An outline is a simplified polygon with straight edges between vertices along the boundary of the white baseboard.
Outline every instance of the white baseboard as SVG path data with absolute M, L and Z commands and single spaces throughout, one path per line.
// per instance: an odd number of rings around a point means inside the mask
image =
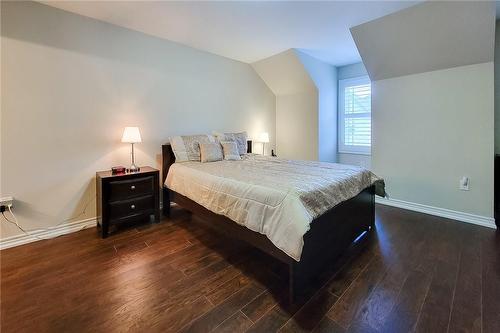
M 48 239 L 78 231 L 91 227 L 96 227 L 96 217 L 82 220 L 60 225 L 53 227 L 31 231 L 27 234 L 23 234 L 0 239 L 0 250 L 33 242 L 44 239 Z
M 468 223 L 474 224 L 491 228 L 496 228 L 495 222 L 494 218 L 477 215 L 468 213 L 441 208 L 426 205 L 395 199 L 391 199 L 376 197 L 376 203 L 423 213 L 431 215 L 437 216 Z
M 376 197 L 376 203 L 414 211 L 437 216 L 487 227 L 492 228 L 496 228 L 494 218 L 477 215 L 436 207 L 394 199 L 389 199 Z M 91 227 L 96 227 L 96 217 L 83 220 L 38 230 L 31 231 L 27 234 L 23 234 L 0 239 L 0 250 L 33 242 L 43 239 L 48 239 L 78 231 Z

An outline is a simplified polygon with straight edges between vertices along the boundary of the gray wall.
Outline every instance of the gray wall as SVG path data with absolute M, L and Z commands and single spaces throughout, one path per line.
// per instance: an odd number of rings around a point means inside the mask
M 338 157 L 339 163 L 346 164 L 354 165 L 358 165 L 366 168 L 371 169 L 371 155 L 354 154 L 338 153 Z M 368 75 L 365 66 L 361 63 L 356 63 L 354 64 L 338 67 L 338 80 L 364 76 Z M 337 128 L 335 132 L 337 133 Z
M 495 67 L 495 112 L 495 150 L 496 154 L 500 154 L 500 20 L 496 20 L 496 28 L 495 51 L 495 61 L 494 59 Z
M 377 81 L 372 82 L 372 121 L 373 133 L 372 156 L 372 168 L 377 175 L 385 178 L 388 192 L 394 199 L 478 215 L 489 218 L 493 217 L 493 189 L 494 113 L 493 62 L 489 62 Z M 459 178 L 467 175 L 470 179 L 470 191 L 459 191 Z
M 318 91 L 318 147 L 318 157 L 319 161 L 328 162 L 337 162 L 337 94 L 338 86 L 337 71 L 336 67 L 332 66 L 306 54 L 296 50 L 296 53 L 303 64 L 305 69 L 315 84 Z
M 338 78 L 339 80 L 368 75 L 367 71 L 365 67 L 362 62 L 358 62 L 360 63 L 356 63 L 348 65 L 337 67 L 338 71 Z
M 248 131 L 252 137 L 263 131 L 269 132 L 272 141 L 268 147 L 274 147 L 276 120 L 274 95 L 249 65 L 60 10 L 33 2 L 1 2 L 1 117 L 1 194 L 15 196 L 15 211 L 21 224 L 28 229 L 46 227 L 95 217 L 95 171 L 108 169 L 114 165 L 128 165 L 130 145 L 119 143 L 124 126 L 140 126 L 143 143 L 136 145 L 136 159 L 139 165 L 160 166 L 161 144 L 167 142 L 170 135 L 204 133 L 216 130 Z M 12 225 L 1 223 L 1 238 L 19 233 Z

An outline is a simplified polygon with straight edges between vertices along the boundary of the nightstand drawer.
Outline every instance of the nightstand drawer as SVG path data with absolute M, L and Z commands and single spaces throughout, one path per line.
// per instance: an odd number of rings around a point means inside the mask
M 110 226 L 122 224 L 128 225 L 128 222 L 136 222 L 149 220 L 154 215 L 155 222 L 159 222 L 160 218 L 159 202 L 160 176 L 159 170 L 153 168 L 148 166 L 142 166 L 139 171 L 131 173 L 117 174 L 113 174 L 111 170 L 96 172 L 96 208 L 98 224 L 101 226 L 102 238 L 108 237 Z
M 155 210 L 155 203 L 153 194 L 148 196 L 139 197 L 127 200 L 114 202 L 109 204 L 109 217 L 111 220 L 124 217 L 126 216 L 139 214 L 144 211 L 151 210 Z
M 110 201 L 114 201 L 126 199 L 148 194 L 152 194 L 154 190 L 154 176 L 149 176 L 140 178 L 127 180 L 113 181 L 109 183 L 110 195 Z

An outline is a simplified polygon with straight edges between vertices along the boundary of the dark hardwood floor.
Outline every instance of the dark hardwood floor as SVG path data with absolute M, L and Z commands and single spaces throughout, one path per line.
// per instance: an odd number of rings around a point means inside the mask
M 6 332 L 244 332 L 409 332 L 500 332 L 500 234 L 493 230 L 384 206 L 377 206 L 376 231 L 355 246 L 311 286 L 309 299 L 302 299 L 291 305 L 285 301 L 287 294 L 286 267 L 245 244 L 238 243 L 203 228 L 185 210 L 175 209 L 171 218 L 155 225 L 148 224 L 122 231 L 105 239 L 100 238 L 95 228 L 56 238 L 1 251 L 1 331 Z

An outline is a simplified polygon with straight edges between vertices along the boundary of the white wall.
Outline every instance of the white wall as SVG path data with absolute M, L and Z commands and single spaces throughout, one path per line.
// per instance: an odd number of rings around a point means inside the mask
M 318 160 L 318 113 L 314 111 L 318 110 L 318 98 L 316 93 L 307 92 L 287 95 L 280 95 L 276 96 L 276 128 L 277 138 L 276 143 L 278 156 L 282 158 L 305 160 Z
M 337 162 L 337 94 L 338 86 L 337 71 L 336 67 L 325 63 L 300 51 L 294 50 L 304 66 L 305 69 L 313 81 L 318 91 L 318 160 L 326 162 Z
M 373 131 L 372 166 L 375 173 L 385 178 L 388 192 L 391 198 L 488 217 L 493 217 L 493 164 L 494 138 L 493 119 L 494 113 L 493 62 L 485 63 L 405 76 L 372 82 L 372 123 Z M 470 191 L 458 191 L 459 180 L 462 176 L 470 176 Z
M 257 72 L 276 95 L 276 116 L 277 152 L 280 157 L 292 159 L 307 160 L 317 160 L 331 162 L 337 162 L 337 72 L 336 68 L 304 53 L 294 49 L 291 49 L 251 64 Z
M 495 67 L 494 71 L 495 93 L 495 150 L 496 154 L 500 154 L 500 20 L 496 20 L 496 25 L 495 51 L 494 67 Z
M 278 157 L 303 160 L 318 160 L 318 151 L 319 147 L 318 136 L 318 90 L 293 49 L 281 53 L 254 63 L 252 65 L 276 96 L 276 144 Z
M 15 210 L 22 225 L 28 229 L 44 228 L 69 221 L 81 220 L 95 216 L 95 171 L 108 169 L 113 165 L 128 165 L 130 146 L 119 143 L 123 129 L 127 124 L 140 126 L 143 143 L 138 145 L 136 159 L 139 165 L 160 166 L 161 146 L 171 135 L 205 133 L 215 130 L 247 130 L 252 137 L 262 131 L 269 131 L 272 142 L 269 147 L 274 147 L 276 120 L 274 95 L 249 65 L 152 37 L 32 2 L 1 2 L 1 119 L 1 194 L 15 196 Z M 17 230 L 12 226 L 1 223 L 1 238 L 16 234 Z
M 338 80 L 348 79 L 351 78 L 363 76 L 367 76 L 368 74 L 364 65 L 360 62 L 361 63 L 357 63 L 338 67 Z M 345 164 L 356 165 L 361 166 L 368 169 L 371 169 L 371 156 L 369 155 L 358 154 L 338 153 L 339 163 Z

